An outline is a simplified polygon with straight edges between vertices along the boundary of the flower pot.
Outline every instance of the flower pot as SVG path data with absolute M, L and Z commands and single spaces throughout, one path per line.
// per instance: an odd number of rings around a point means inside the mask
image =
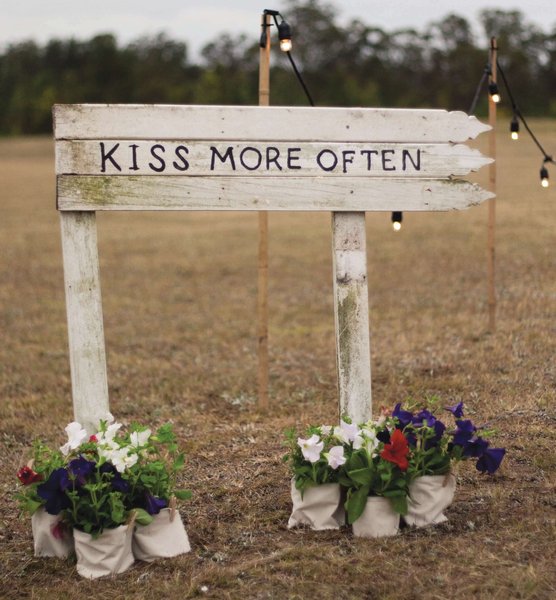
M 44 508 L 39 508 L 32 516 L 31 521 L 34 544 L 34 554 L 38 557 L 49 557 L 66 558 L 73 552 L 74 548 L 73 538 L 71 530 L 61 519 L 59 515 L 51 515 L 46 512 Z
M 158 558 L 174 557 L 189 552 L 191 548 L 180 514 L 177 510 L 171 508 L 161 509 L 159 514 L 155 515 L 151 524 L 145 526 L 137 525 L 133 535 L 132 550 L 135 558 L 143 561 L 150 562 Z
M 77 571 L 82 577 L 93 579 L 108 575 L 113 575 L 124 572 L 134 563 L 134 559 L 131 548 L 133 529 L 133 524 L 128 525 L 122 525 L 116 528 L 104 530 L 102 534 L 95 539 L 90 534 L 74 529 L 75 550 L 77 558 Z
M 292 478 L 291 487 L 291 494 L 293 505 L 292 512 L 288 522 L 288 529 L 300 525 L 307 525 L 316 530 L 337 529 L 345 523 L 345 513 L 341 498 L 341 489 L 339 484 L 335 483 L 318 485 L 307 488 L 304 492 L 302 497 L 300 491 L 296 489 L 294 480 Z
M 452 502 L 454 495 L 456 483 L 456 479 L 453 474 L 449 473 L 447 475 L 427 476 L 418 477 L 409 485 L 408 513 L 404 517 L 405 523 L 419 527 L 423 527 L 448 521 L 443 512 Z
M 387 498 L 375 496 L 371 496 L 367 498 L 366 507 L 361 515 L 352 525 L 354 535 L 358 537 L 373 538 L 396 535 L 398 531 L 400 518 L 399 514 L 394 511 L 390 502 Z

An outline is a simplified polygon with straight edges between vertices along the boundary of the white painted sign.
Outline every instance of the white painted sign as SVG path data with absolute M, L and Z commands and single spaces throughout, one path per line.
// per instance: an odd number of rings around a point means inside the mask
M 424 110 L 205 106 L 59 105 L 54 107 L 54 129 L 56 144 L 57 206 L 61 213 L 64 263 L 74 410 L 77 419 L 91 429 L 109 411 L 96 236 L 95 212 L 99 210 L 316 210 L 333 212 L 334 291 L 340 413 L 346 413 L 357 423 L 371 417 L 371 389 L 365 227 L 365 211 L 410 211 L 463 209 L 494 196 L 477 185 L 458 179 L 492 161 L 462 144 L 490 128 L 462 112 Z
M 436 210 L 461 209 L 485 200 L 491 195 L 477 186 L 454 178 L 467 175 L 492 161 L 461 143 L 488 129 L 475 118 L 459 112 L 428 110 L 175 106 L 60 105 L 54 108 L 58 186 L 58 209 L 63 210 L 306 210 L 346 211 L 399 210 Z

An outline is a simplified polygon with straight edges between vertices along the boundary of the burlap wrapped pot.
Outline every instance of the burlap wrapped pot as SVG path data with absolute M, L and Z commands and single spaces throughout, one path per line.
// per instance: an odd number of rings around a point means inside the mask
M 310 487 L 305 490 L 302 497 L 300 491 L 296 489 L 294 480 L 292 479 L 291 486 L 292 512 L 288 522 L 288 528 L 303 525 L 307 525 L 315 530 L 338 529 L 345 523 L 345 512 L 342 502 L 340 485 L 336 483 L 323 484 Z

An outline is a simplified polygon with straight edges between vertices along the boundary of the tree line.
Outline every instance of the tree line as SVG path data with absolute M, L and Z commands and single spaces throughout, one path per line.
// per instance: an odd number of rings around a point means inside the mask
M 290 0 L 282 12 L 293 29 L 294 45 L 292 53 L 318 106 L 434 107 L 467 111 L 488 59 L 488 49 L 484 40 L 496 35 L 499 48 L 499 58 L 522 112 L 528 115 L 556 116 L 556 24 L 549 33 L 530 23 L 520 11 L 484 10 L 479 18 L 484 35 L 479 42 L 468 19 L 453 13 L 419 31 L 415 29 L 387 31 L 358 19 L 342 25 L 336 9 L 321 0 Z M 196 64 L 189 60 L 186 42 L 173 40 L 164 34 L 138 39 L 126 45 L 119 45 L 113 34 L 105 33 L 84 41 L 54 39 L 43 45 L 30 41 L 9 45 L 0 56 L 0 134 L 9 135 L 51 132 L 51 106 L 56 103 L 159 103 L 193 104 L 257 104 L 259 51 L 257 36 L 225 34 L 205 45 Z M 307 101 L 286 58 L 273 44 L 271 79 L 271 103 L 277 105 L 306 105 Z M 486 98 L 484 93 L 476 113 L 486 113 Z

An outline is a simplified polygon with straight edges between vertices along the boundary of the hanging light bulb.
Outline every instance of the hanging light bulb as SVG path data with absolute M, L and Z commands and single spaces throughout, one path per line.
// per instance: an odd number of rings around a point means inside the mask
M 395 232 L 396 231 L 400 231 L 401 229 L 403 217 L 403 213 L 400 211 L 394 211 L 391 216 L 392 226 Z
M 511 137 L 512 140 L 518 140 L 519 136 L 519 122 L 517 116 L 514 114 L 510 125 Z
M 549 174 L 547 168 L 543 165 L 540 170 L 540 175 L 541 183 L 542 187 L 546 188 L 549 187 Z
M 280 45 L 280 49 L 284 52 L 289 52 L 292 48 L 292 39 L 291 28 L 287 22 L 283 18 L 278 27 L 278 32 Z
M 489 84 L 488 89 L 491 98 L 494 103 L 499 103 L 501 99 L 499 91 L 496 82 L 493 81 Z

